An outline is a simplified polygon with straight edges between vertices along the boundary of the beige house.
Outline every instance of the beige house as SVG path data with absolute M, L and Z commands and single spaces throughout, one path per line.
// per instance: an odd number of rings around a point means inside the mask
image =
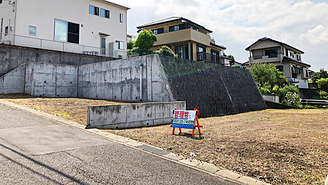
M 272 63 L 276 65 L 276 68 L 283 72 L 285 76 L 289 82 L 293 83 L 300 88 L 308 88 L 309 69 L 311 65 L 303 63 L 301 55 L 305 53 L 304 52 L 296 48 L 285 43 L 265 37 L 260 39 L 245 49 L 250 53 L 249 61 L 249 65 L 257 63 Z
M 154 22 L 140 26 L 138 26 L 139 32 L 143 30 L 151 30 L 157 36 L 157 40 L 154 44 L 153 50 L 165 45 L 171 48 L 180 58 L 193 60 L 198 61 L 205 61 L 224 64 L 222 59 L 220 58 L 222 51 L 226 49 L 224 46 L 217 45 L 214 40 L 211 36 L 212 31 L 200 25 L 185 18 L 181 17 L 171 17 L 166 19 L 165 19 Z

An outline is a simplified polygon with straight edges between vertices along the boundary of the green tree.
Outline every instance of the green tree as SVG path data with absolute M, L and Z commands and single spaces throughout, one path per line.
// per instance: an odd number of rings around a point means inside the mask
M 252 74 L 254 79 L 260 90 L 264 88 L 264 89 L 268 89 L 271 93 L 272 92 L 274 87 L 276 86 L 280 87 L 285 83 L 287 83 L 287 81 L 286 77 L 283 76 L 284 73 L 279 71 L 274 64 L 258 63 L 251 65 L 250 71 Z
M 322 79 L 319 79 L 315 82 L 319 83 L 317 84 L 321 86 L 324 85 L 328 85 L 328 78 L 320 78 Z
M 158 50 L 157 49 L 156 53 L 162 55 L 169 56 L 177 58 L 179 56 L 173 52 L 172 49 L 167 46 L 163 46 Z
M 231 60 L 230 61 L 230 66 L 233 66 L 235 63 L 235 59 L 233 55 L 227 55 L 227 57 L 233 59 Z
M 313 73 L 312 77 L 312 81 L 315 83 L 317 83 L 317 79 L 318 80 L 322 78 L 328 78 L 328 72 L 322 68 L 321 70 L 320 68 L 320 72 L 317 72 Z
M 134 46 L 135 41 L 131 40 L 130 39 L 127 43 L 127 49 L 133 49 L 133 44 Z
M 154 42 L 158 41 L 157 40 L 157 38 L 155 34 L 150 30 L 144 30 L 139 34 L 137 39 L 134 44 L 134 47 L 138 47 L 139 49 L 144 50 L 147 52 L 151 47 L 153 47 Z

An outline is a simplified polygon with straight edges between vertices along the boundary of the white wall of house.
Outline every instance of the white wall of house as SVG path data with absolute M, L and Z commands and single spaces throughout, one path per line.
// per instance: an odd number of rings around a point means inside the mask
M 13 6 L 8 4 L 8 1 L 3 1 L 0 5 L 0 42 L 8 41 L 12 40 L 10 36 L 10 34 L 14 34 L 14 29 L 15 13 L 14 8 Z M 5 28 L 8 27 L 8 34 L 9 35 L 5 36 Z M 2 23 L 2 31 L 1 28 L 1 21 Z
M 99 0 L 27 0 L 16 0 L 17 7 L 16 32 L 15 44 L 20 45 L 26 44 L 26 46 L 31 46 L 38 45 L 43 48 L 47 49 L 64 48 L 69 51 L 72 50 L 72 52 L 77 51 L 96 51 L 100 49 L 101 37 L 99 33 L 102 33 L 106 40 L 106 51 L 109 47 L 109 43 L 114 43 L 114 49 L 122 53 L 126 53 L 127 27 L 127 8 Z M 55 40 L 55 19 L 77 24 L 79 25 L 79 44 Z M 110 11 L 110 18 L 107 18 L 95 15 L 89 13 L 89 5 L 99 7 L 99 15 L 101 8 Z M 36 27 L 36 35 L 29 35 L 29 29 L 30 26 Z M 119 49 L 117 41 L 122 41 L 124 45 L 123 49 Z M 120 14 L 123 14 L 123 22 L 120 22 Z M 4 13 L 0 13 L 0 16 Z

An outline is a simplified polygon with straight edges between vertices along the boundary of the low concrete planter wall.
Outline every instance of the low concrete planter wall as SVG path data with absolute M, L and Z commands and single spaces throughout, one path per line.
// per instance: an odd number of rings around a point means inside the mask
M 262 95 L 263 99 L 266 101 L 268 101 L 276 103 L 280 103 L 279 96 L 280 95 Z
M 173 111 L 176 107 L 181 110 L 186 110 L 186 102 L 182 101 L 177 102 L 167 102 L 145 103 L 135 103 L 118 105 L 100 106 L 88 106 L 88 121 L 87 128 L 106 128 L 113 129 L 130 128 L 150 126 L 160 125 L 167 124 L 171 123 L 173 115 Z

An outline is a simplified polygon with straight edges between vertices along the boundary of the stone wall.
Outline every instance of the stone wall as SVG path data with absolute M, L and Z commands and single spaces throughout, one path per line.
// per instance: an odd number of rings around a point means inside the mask
M 220 116 L 258 110 L 266 109 L 267 107 L 250 72 L 246 69 L 226 67 L 219 65 L 180 59 L 175 59 L 171 57 L 160 56 L 160 59 L 170 86 L 171 91 L 175 100 L 178 101 L 186 101 L 188 111 L 196 108 L 200 111 L 201 117 Z
M 158 102 L 154 103 L 137 103 L 117 105 L 101 106 L 88 106 L 88 121 L 87 128 L 106 128 L 115 129 L 130 128 L 168 124 L 172 123 L 173 114 L 173 110 L 177 108 L 181 110 L 186 110 L 186 102 Z

